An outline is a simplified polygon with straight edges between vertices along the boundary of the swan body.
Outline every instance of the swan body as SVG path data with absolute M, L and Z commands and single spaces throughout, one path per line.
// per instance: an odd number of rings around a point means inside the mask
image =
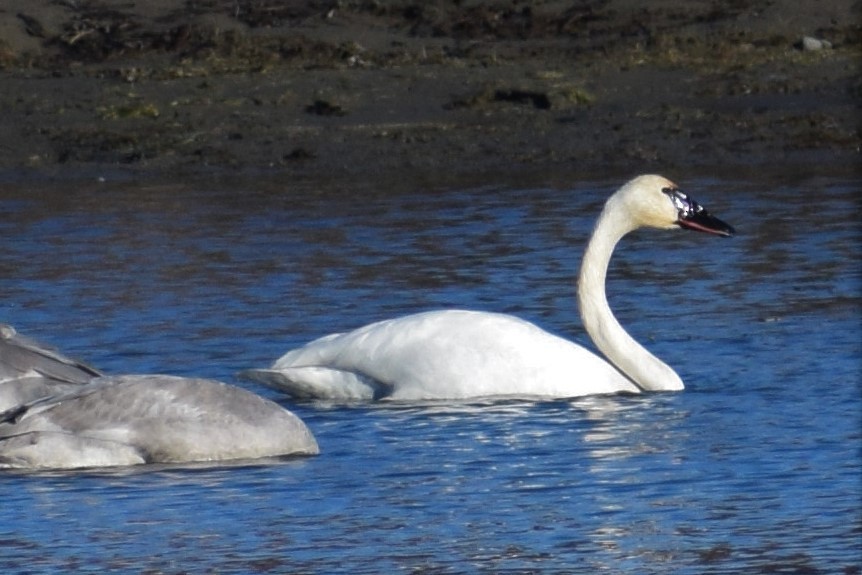
M 12 326 L 0 324 L 0 411 L 40 398 L 72 390 L 103 374 L 99 370 L 63 355 L 53 348 L 42 343 L 19 334 Z
M 415 400 L 441 397 L 459 399 L 481 396 L 508 395 L 564 396 L 625 391 L 637 393 L 639 388 L 603 360 L 582 347 L 542 330 L 533 324 L 510 315 L 462 310 L 445 310 L 420 313 L 371 324 L 348 333 L 328 336 L 285 354 L 270 370 L 250 370 L 244 375 L 259 382 L 275 382 L 298 398 L 365 400 L 384 398 L 396 400 Z M 573 385 L 573 373 L 581 377 L 577 390 Z
M 145 463 L 175 463 L 230 460 L 292 455 L 313 455 L 319 452 L 315 439 L 303 422 L 294 414 L 275 403 L 244 389 L 211 380 L 157 375 L 128 375 L 98 378 L 72 392 L 13 407 L 0 415 L 0 468 L 40 468 L 65 469 L 86 467 L 130 465 Z
M 282 356 L 268 369 L 253 369 L 242 372 L 240 376 L 276 388 L 300 399 L 362 400 L 379 399 L 406 400 L 435 399 L 459 399 L 494 396 L 574 397 L 583 395 L 684 389 L 682 378 L 628 335 L 613 316 L 605 296 L 605 278 L 614 248 L 624 235 L 643 226 L 662 229 L 684 228 L 730 237 L 734 229 L 709 213 L 662 176 L 648 175 L 632 179 L 608 199 L 595 227 L 584 256 L 578 282 L 579 305 L 585 329 L 607 360 L 519 318 L 502 314 L 458 310 L 426 312 L 374 323 L 348 333 L 326 336 Z

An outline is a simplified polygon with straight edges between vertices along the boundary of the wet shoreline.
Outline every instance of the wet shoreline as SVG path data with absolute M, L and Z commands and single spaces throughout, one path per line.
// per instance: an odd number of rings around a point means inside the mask
M 509 1 L 456 9 L 445 3 L 309 3 L 294 5 L 230 2 L 191 6 L 177 0 L 148 3 L 70 3 L 36 7 L 14 0 L 1 16 L 7 40 L 0 44 L 0 101 L 4 110 L 0 163 L 3 179 L 134 178 L 171 180 L 214 176 L 267 176 L 296 179 L 426 179 L 440 183 L 513 178 L 624 177 L 637 172 L 657 171 L 677 177 L 764 174 L 858 174 L 860 155 L 859 103 L 860 99 L 858 10 L 849 2 L 829 2 L 808 14 L 794 2 L 774 2 L 757 11 L 739 9 L 734 2 L 693 3 L 684 9 L 660 1 L 647 7 L 625 0 L 571 6 L 555 1 L 528 6 Z M 806 51 L 800 42 L 804 34 L 828 39 L 828 46 Z

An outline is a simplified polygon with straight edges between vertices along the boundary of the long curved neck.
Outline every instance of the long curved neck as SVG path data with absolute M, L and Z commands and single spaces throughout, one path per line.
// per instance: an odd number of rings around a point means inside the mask
M 683 382 L 673 369 L 653 355 L 629 335 L 615 318 L 607 302 L 605 287 L 608 265 L 616 245 L 622 237 L 637 227 L 622 210 L 614 209 L 614 204 L 609 202 L 600 216 L 584 255 L 578 281 L 578 297 L 581 317 L 587 332 L 597 347 L 614 366 L 643 389 L 652 391 L 667 390 L 678 390 L 684 387 Z

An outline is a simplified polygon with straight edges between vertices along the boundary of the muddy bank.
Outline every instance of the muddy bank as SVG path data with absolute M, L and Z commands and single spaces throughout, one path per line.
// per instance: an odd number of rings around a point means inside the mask
M 612 176 L 654 170 L 677 175 L 734 171 L 856 172 L 861 160 L 860 4 L 833 0 L 805 8 L 790 0 L 688 2 L 617 0 L 579 2 L 272 2 L 253 0 L 68 1 L 42 4 L 11 0 L 0 9 L 0 172 L 5 178 L 120 175 L 169 179 L 215 173 L 272 173 L 291 177 L 372 178 L 385 174 L 435 178 L 504 177 L 514 174 L 571 174 Z M 819 46 L 801 43 L 805 36 L 823 41 Z

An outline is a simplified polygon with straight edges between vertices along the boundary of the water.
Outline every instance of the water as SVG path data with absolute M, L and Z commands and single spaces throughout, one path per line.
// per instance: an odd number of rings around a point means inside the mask
M 859 573 L 862 568 L 862 440 L 859 182 L 822 178 L 803 182 L 687 181 L 686 189 L 739 231 L 729 240 L 688 233 L 639 232 L 624 242 L 611 267 L 609 298 L 623 325 L 680 372 L 688 387 L 683 393 L 536 402 L 514 401 L 388 405 L 287 404 L 314 430 L 323 452 L 315 458 L 226 466 L 152 467 L 82 473 L 1 474 L 0 571 L 7 573 L 81 572 L 212 573 Z M 573 279 L 587 233 L 612 184 L 581 181 L 571 189 L 421 189 L 393 192 L 361 186 L 327 188 L 249 181 L 186 186 L 6 184 L 1 190 L 0 319 L 110 372 L 162 372 L 230 380 L 238 369 L 263 365 L 308 339 L 398 314 L 443 307 L 465 307 L 515 313 L 585 344 L 574 305 Z

